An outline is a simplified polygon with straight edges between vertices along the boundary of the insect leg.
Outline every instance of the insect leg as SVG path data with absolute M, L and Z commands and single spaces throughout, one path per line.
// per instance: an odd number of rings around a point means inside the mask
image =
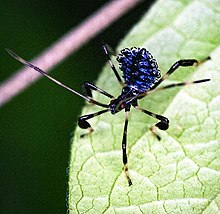
M 205 62 L 205 61 L 210 59 L 210 57 L 207 57 L 207 58 L 201 61 L 197 61 L 196 59 L 184 59 L 180 60 L 173 64 L 169 70 L 157 81 L 151 89 L 152 90 L 156 88 L 159 84 L 169 77 L 169 75 L 171 75 L 175 70 L 181 66 L 182 67 L 186 67 L 195 65 L 197 66 L 202 63 Z
M 128 181 L 129 186 L 133 185 L 132 184 L 132 182 L 129 176 L 128 166 L 127 155 L 126 151 L 127 143 L 127 135 L 128 119 L 130 109 L 128 110 L 126 110 L 125 114 L 125 118 L 124 129 L 123 134 L 122 147 L 122 151 L 123 159 L 124 169 L 125 175 Z
M 169 127 L 169 122 L 168 118 L 165 117 L 151 112 L 147 110 L 141 108 L 137 105 L 133 107 L 137 108 L 136 109 L 150 116 L 159 120 L 160 120 L 159 122 L 154 125 L 154 126 L 150 128 L 150 130 L 157 138 L 159 140 L 161 139 L 159 135 L 156 134 L 156 127 L 160 129 L 161 130 L 167 130 Z
M 87 81 L 85 81 L 83 85 L 86 91 L 87 96 L 91 98 L 93 97 L 92 94 L 92 90 L 97 91 L 102 94 L 112 99 L 113 98 L 115 97 L 113 96 L 107 92 L 103 90 L 95 85 Z
M 102 45 L 105 54 L 108 60 L 112 70 L 113 70 L 114 73 L 119 83 L 123 88 L 124 84 L 114 65 L 110 57 L 109 50 L 107 44 L 103 44 L 103 47 Z
M 94 130 L 91 126 L 89 122 L 87 120 L 91 119 L 92 118 L 105 113 L 109 111 L 109 109 L 104 109 L 106 110 L 102 110 L 95 113 L 84 115 L 78 118 L 78 126 L 83 129 L 87 129 L 88 131 L 88 133 L 84 134 L 83 134 L 79 137 L 83 137 L 93 132 Z
M 206 82 L 211 80 L 209 79 L 200 79 L 202 80 L 188 81 L 179 83 L 175 83 L 164 86 L 156 89 L 153 91 L 160 91 L 162 90 L 171 88 L 176 87 L 188 85 L 201 83 Z

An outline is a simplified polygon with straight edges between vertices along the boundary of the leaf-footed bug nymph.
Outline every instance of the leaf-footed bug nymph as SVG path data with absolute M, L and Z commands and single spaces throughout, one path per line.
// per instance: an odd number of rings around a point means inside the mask
M 211 79 L 203 79 L 192 81 L 169 84 L 158 88 L 158 86 L 174 72 L 178 67 L 196 66 L 210 58 L 208 58 L 200 62 L 194 59 L 183 59 L 176 62 L 170 68 L 162 77 L 156 61 L 148 50 L 144 48 L 135 47 L 123 49 L 117 56 L 117 60 L 119 64 L 119 67 L 122 72 L 123 81 L 115 67 L 110 57 L 109 47 L 105 44 L 103 44 L 103 50 L 118 81 L 122 88 L 121 94 L 117 97 L 115 97 L 102 89 L 91 83 L 86 81 L 84 83 L 84 87 L 86 92 L 86 96 L 68 87 L 50 76 L 45 72 L 36 66 L 23 59 L 7 48 L 6 51 L 17 60 L 35 70 L 48 78 L 52 81 L 68 90 L 84 99 L 90 103 L 100 106 L 104 109 L 95 113 L 85 115 L 78 118 L 78 124 L 80 128 L 89 130 L 87 134 L 82 135 L 82 137 L 91 133 L 93 130 L 88 120 L 99 115 L 109 112 L 114 115 L 122 110 L 125 110 L 125 118 L 122 142 L 122 157 L 124 166 L 124 170 L 129 186 L 133 184 L 129 175 L 126 149 L 127 145 L 127 138 L 128 118 L 131 106 L 140 111 L 158 120 L 158 121 L 150 130 L 160 141 L 160 137 L 155 133 L 155 128 L 159 128 L 161 130 L 167 130 L 169 127 L 169 120 L 165 117 L 141 108 L 138 104 L 138 100 L 143 98 L 149 94 L 158 91 L 174 87 L 206 82 Z M 107 104 L 102 103 L 95 100 L 92 95 L 92 90 L 96 91 L 110 98 L 110 102 Z

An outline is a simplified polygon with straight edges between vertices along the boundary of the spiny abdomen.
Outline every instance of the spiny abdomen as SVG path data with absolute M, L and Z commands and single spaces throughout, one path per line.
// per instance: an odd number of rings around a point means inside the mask
M 156 61 L 151 54 L 151 53 L 144 48 L 138 48 L 134 47 L 122 49 L 117 58 L 117 60 L 119 63 L 119 68 L 121 69 L 125 83 L 128 87 L 134 88 L 140 92 L 144 92 L 151 87 L 152 87 L 157 80 L 160 76 L 160 71 L 158 68 L 157 62 Z

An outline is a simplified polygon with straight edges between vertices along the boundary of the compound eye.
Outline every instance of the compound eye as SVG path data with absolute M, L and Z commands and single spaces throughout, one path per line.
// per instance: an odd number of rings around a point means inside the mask
M 123 104 L 120 104 L 120 110 L 125 108 L 125 103 L 121 103 Z

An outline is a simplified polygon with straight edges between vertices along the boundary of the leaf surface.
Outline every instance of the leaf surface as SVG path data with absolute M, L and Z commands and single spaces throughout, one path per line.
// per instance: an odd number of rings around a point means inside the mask
M 210 55 L 212 59 L 195 68 L 185 67 L 174 72 L 164 84 L 207 78 L 211 78 L 210 82 L 179 88 L 170 89 L 152 94 L 140 100 L 139 105 L 143 108 L 158 114 L 168 117 L 170 121 L 170 128 L 166 131 L 156 131 L 162 138 L 160 142 L 150 133 L 149 128 L 158 121 L 132 109 L 129 120 L 128 137 L 128 162 L 133 185 L 129 187 L 123 171 L 121 144 L 124 120 L 124 111 L 114 115 L 108 113 L 90 120 L 91 124 L 95 131 L 92 135 L 81 139 L 80 135 L 86 131 L 77 128 L 72 142 L 69 176 L 69 213 L 188 213 L 218 213 L 220 209 L 220 95 L 220 45 L 220 2 L 212 0 L 179 0 L 175 1 L 169 0 L 161 0 L 156 3 L 132 30 L 128 34 L 120 44 L 118 50 L 131 46 L 146 47 L 158 61 L 160 70 L 164 74 L 176 60 L 187 58 L 203 59 Z M 121 89 L 109 65 L 106 65 L 97 82 L 97 86 L 118 97 Z M 101 107 L 86 105 L 83 110 L 82 115 L 99 111 Z M 110 102 L 102 95 L 96 93 L 94 97 L 101 102 Z M 114 58 L 113 63 L 118 67 Z

